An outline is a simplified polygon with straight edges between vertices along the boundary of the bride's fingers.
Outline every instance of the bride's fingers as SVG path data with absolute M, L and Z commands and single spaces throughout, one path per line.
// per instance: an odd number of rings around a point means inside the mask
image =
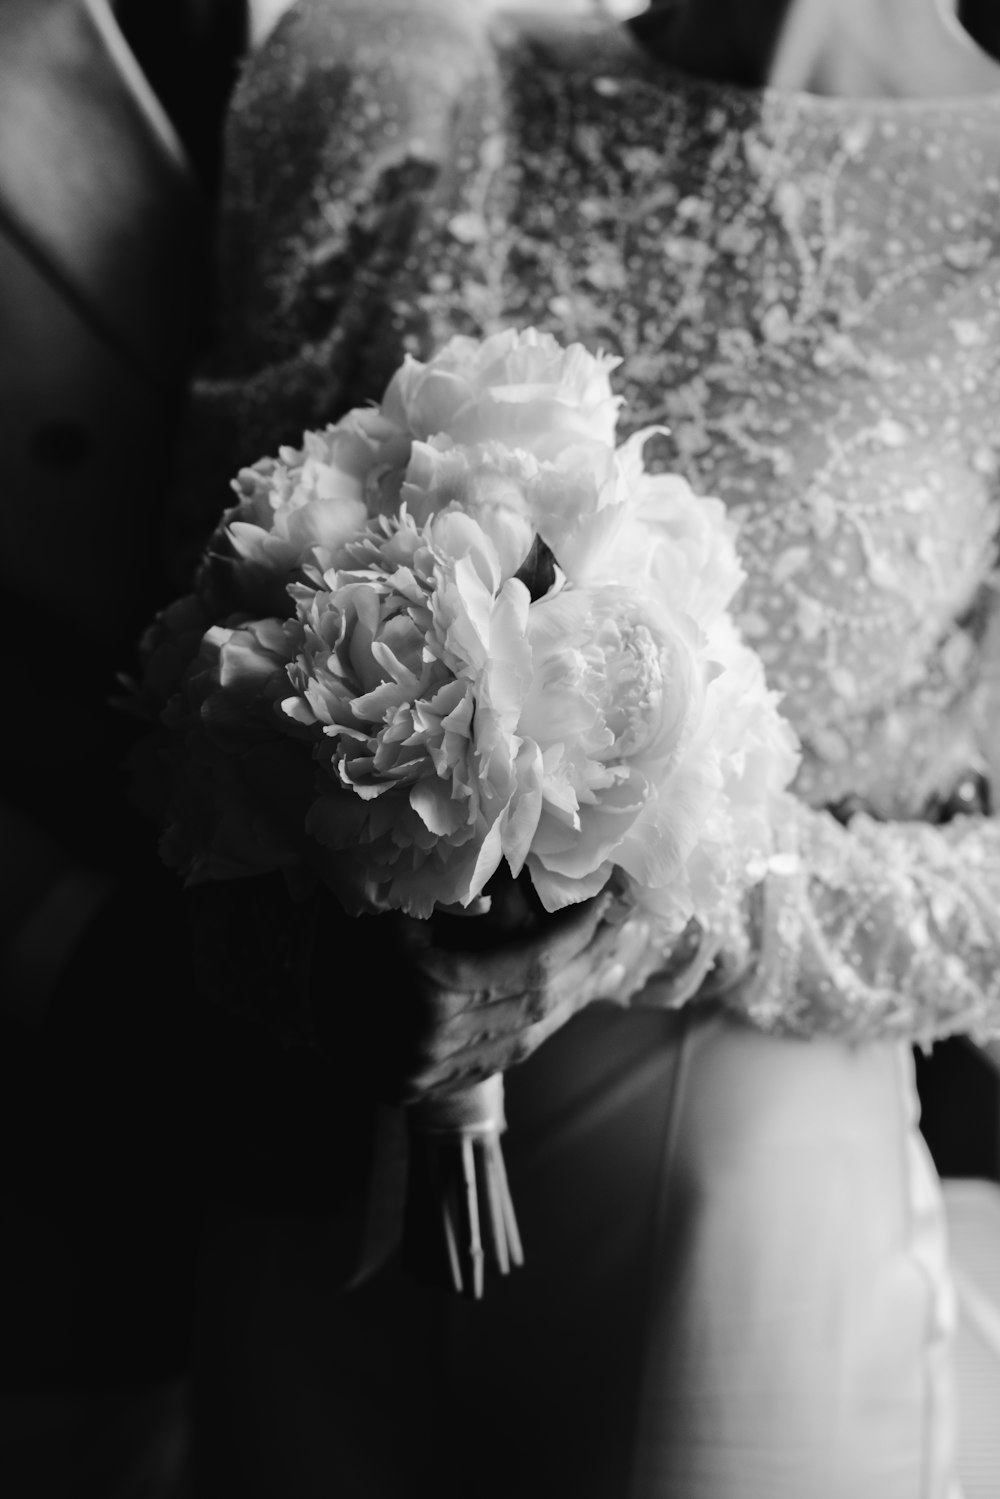
M 607 908 L 610 896 L 602 895 L 551 917 L 537 932 L 508 941 L 488 952 L 466 952 L 434 947 L 431 924 L 398 919 L 395 932 L 414 967 L 427 981 L 427 995 L 434 1017 L 446 1020 L 473 1001 L 484 1003 L 544 987 L 590 944 Z
M 414 1102 L 435 1093 L 445 1094 L 466 1087 L 528 1059 L 544 1040 L 561 1028 L 578 1012 L 580 1005 L 573 999 L 566 999 L 542 1020 L 511 1035 L 495 1038 L 481 1045 L 467 1047 L 437 1064 L 429 1066 L 409 1079 L 404 1091 L 403 1102 Z
M 620 938 L 616 928 L 599 927 L 583 950 L 563 963 L 540 983 L 527 986 L 515 993 L 485 998 L 470 993 L 441 996 L 441 1009 L 448 1012 L 437 1027 L 436 1036 L 442 1055 L 450 1055 L 464 1047 L 515 1034 L 546 1019 L 551 1012 L 569 1003 L 580 1005 L 591 999 L 602 981 L 614 987 L 616 965 L 614 961 Z
M 522 1061 L 587 1002 L 603 993 L 611 998 L 622 979 L 622 965 L 615 959 L 615 931 L 606 928 L 591 942 L 585 952 L 570 960 L 539 990 L 531 990 L 485 1004 L 469 1004 L 447 1023 L 427 1033 L 410 1083 L 418 1093 L 462 1086 Z

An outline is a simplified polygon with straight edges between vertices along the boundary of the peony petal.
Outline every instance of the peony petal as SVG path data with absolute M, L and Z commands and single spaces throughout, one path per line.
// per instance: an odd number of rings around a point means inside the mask
M 529 856 L 527 863 L 533 886 L 544 909 L 552 913 L 591 898 L 600 893 L 613 873 L 613 864 L 607 863 L 578 878 L 573 878 L 553 873 L 545 868 L 534 856 Z
M 399 660 L 384 638 L 372 642 L 371 653 L 373 659 L 400 692 L 408 696 L 415 696 L 421 689 L 421 679 Z
M 424 777 L 410 791 L 410 804 L 429 831 L 437 837 L 449 837 L 467 820 L 467 808 L 465 802 L 456 802 L 451 798 L 448 787 L 440 780 Z
M 519 747 L 514 767 L 516 790 L 501 821 L 504 854 L 512 874 L 516 878 L 522 869 L 537 829 L 542 807 L 543 758 L 539 747 L 531 741 L 523 741 Z
M 576 829 L 566 826 L 561 819 L 546 817 L 541 821 L 533 849 L 551 870 L 575 877 L 613 857 L 617 859 L 620 848 L 648 804 L 649 788 L 643 777 L 632 772 L 628 777 L 605 789 L 596 805 L 579 805 Z
M 456 897 L 457 901 L 465 906 L 482 893 L 489 878 L 497 871 L 503 856 L 501 823 L 497 821 L 490 827 L 479 849 L 469 878 L 467 891 Z
M 454 565 L 451 579 L 442 586 L 435 602 L 435 622 L 442 632 L 447 650 L 478 672 L 486 666 L 489 653 L 490 624 L 494 601 L 492 593 L 484 583 L 469 558 L 461 558 Z
M 686 863 L 701 834 L 708 816 L 721 791 L 721 776 L 715 759 L 707 757 L 699 763 L 689 763 L 679 768 L 650 800 L 621 841 L 616 852 L 617 862 L 640 883 L 666 886 L 677 877 L 678 870 Z

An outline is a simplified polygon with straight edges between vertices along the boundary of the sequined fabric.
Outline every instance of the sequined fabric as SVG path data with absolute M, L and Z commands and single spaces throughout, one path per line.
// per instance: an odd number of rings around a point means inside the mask
M 300 0 L 247 71 L 233 108 L 223 229 L 223 333 L 217 358 L 196 391 L 196 425 L 213 434 L 218 475 L 379 391 L 404 350 L 425 354 L 449 335 L 531 323 L 622 356 L 617 377 L 631 428 L 658 422 L 671 430 L 647 454 L 724 500 L 737 520 L 748 578 L 737 609 L 806 750 L 782 860 L 770 881 L 755 977 L 730 999 L 766 1028 L 922 1038 L 958 1029 L 1000 1030 L 1000 829 L 982 814 L 934 828 L 924 820 L 968 774 L 988 771 L 998 715 L 993 586 L 1000 452 L 1000 96 L 939 102 L 833 100 L 696 83 L 662 66 L 615 22 L 476 20 L 476 8 L 425 3 L 358 8 Z M 822 808 L 864 807 L 845 830 Z

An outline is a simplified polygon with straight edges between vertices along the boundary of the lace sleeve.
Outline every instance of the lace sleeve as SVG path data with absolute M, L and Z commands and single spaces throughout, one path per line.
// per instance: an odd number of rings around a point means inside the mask
M 879 823 L 860 812 L 844 827 L 829 814 L 792 804 L 783 847 L 758 894 L 756 958 L 746 979 L 730 989 L 725 1002 L 763 1030 L 799 1035 L 832 1034 L 854 1041 L 890 1037 L 923 1043 L 960 1031 L 983 1037 L 1000 1032 L 1000 822 L 987 816 L 966 816 L 940 827 L 918 822 Z
M 411 264 L 423 264 L 426 237 L 441 220 L 470 236 L 458 203 L 464 184 L 491 167 L 489 152 L 497 111 L 497 68 L 477 5 L 470 0 L 298 0 L 246 65 L 227 118 L 216 253 L 216 335 L 191 390 L 177 489 L 178 572 L 188 563 L 228 500 L 229 483 L 238 469 L 380 395 L 406 352 L 427 352 L 423 309 L 400 291 Z

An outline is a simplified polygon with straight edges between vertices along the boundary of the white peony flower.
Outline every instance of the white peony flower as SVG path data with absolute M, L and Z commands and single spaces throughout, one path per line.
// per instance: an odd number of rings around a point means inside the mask
M 542 811 L 527 863 L 542 903 L 552 911 L 598 892 L 616 868 L 626 877 L 633 901 L 659 922 L 666 938 L 675 938 L 693 916 L 707 924 L 725 908 L 735 889 L 760 876 L 768 853 L 777 793 L 789 783 L 797 764 L 796 741 L 767 690 L 758 656 L 743 643 L 727 615 L 721 615 L 707 634 L 691 617 L 648 591 L 612 582 L 568 587 L 531 609 L 532 682 L 517 731 L 538 745 L 543 763 Z
M 142 635 L 139 646 L 139 657 L 142 668 L 139 683 L 125 682 L 131 693 L 123 705 L 149 721 L 156 722 L 164 706 L 179 688 L 184 674 L 196 654 L 205 631 L 213 622 L 203 600 L 195 593 L 189 593 L 172 602 L 159 612 Z
M 383 416 L 421 442 L 444 432 L 457 444 L 497 441 L 551 460 L 573 443 L 594 441 L 613 446 L 620 399 L 612 394 L 608 375 L 621 361 L 609 356 L 595 356 L 578 343 L 565 348 L 552 336 L 532 328 L 521 332 L 509 329 L 480 341 L 460 336 L 452 339 L 426 365 L 408 356 L 388 387 L 381 408 Z
M 638 433 L 614 453 L 614 473 L 602 475 L 596 503 L 580 505 L 577 491 L 561 513 L 541 530 L 571 583 L 578 585 L 615 580 L 661 597 L 706 628 L 726 610 L 746 577 L 735 547 L 736 529 L 719 500 L 698 496 L 679 474 L 648 474 L 642 464 L 642 450 L 651 432 Z M 574 455 L 579 463 L 584 454 Z
M 278 710 L 288 687 L 287 669 L 301 644 L 302 632 L 296 621 L 265 619 L 234 628 L 215 626 L 204 633 L 199 649 L 163 716 L 173 774 L 160 850 L 166 863 L 184 872 L 189 883 L 248 876 L 301 865 L 309 859 L 304 820 L 316 788 L 309 746 Z
M 539 468 L 538 461 L 526 452 L 508 449 L 501 444 L 457 445 L 443 436 L 426 443 L 414 441 L 409 465 L 389 514 L 397 514 L 401 505 L 418 526 L 447 509 L 457 509 L 472 517 L 496 547 L 502 578 L 512 577 L 531 549 L 536 529 L 530 513 L 530 492 Z
M 306 560 L 316 558 L 325 566 L 336 547 L 364 526 L 370 513 L 366 496 L 376 480 L 378 468 L 407 459 L 408 445 L 399 434 L 377 411 L 359 409 L 321 432 L 305 433 L 302 449 L 282 448 L 277 459 L 267 458 L 240 472 L 233 485 L 240 502 L 224 513 L 208 546 L 199 581 L 201 592 L 212 599 L 220 618 L 234 612 L 246 615 L 278 615 L 292 612 L 285 589 Z
M 295 691 L 282 705 L 287 716 L 322 737 L 315 755 L 334 784 L 311 808 L 307 829 L 322 845 L 345 857 L 329 865 L 328 876 L 355 909 L 401 909 L 415 916 L 430 916 L 436 905 L 471 904 L 505 857 L 517 873 L 527 853 L 540 810 L 540 766 L 537 748 L 524 744 L 515 730 L 530 675 L 527 590 L 517 579 L 503 578 L 495 546 L 473 518 L 450 509 L 419 527 L 408 517 L 382 522 L 345 550 L 341 568 L 328 571 L 318 585 L 293 589 L 305 643 L 288 673 Z
M 717 668 L 707 657 L 705 638 L 691 620 L 662 602 L 615 583 L 567 589 L 533 606 L 528 627 L 532 650 L 532 681 L 517 732 L 538 745 L 543 763 L 542 812 L 527 863 L 542 903 L 553 910 L 596 894 L 617 866 L 644 883 L 683 887 L 685 864 L 722 780 L 712 758 L 695 766 L 688 752 L 702 724 L 708 685 Z
M 589 542 L 576 539 L 586 521 L 603 508 L 617 503 L 621 496 L 621 478 L 614 450 L 597 443 L 572 445 L 553 460 L 540 459 L 533 453 L 495 441 L 459 445 L 443 434 L 426 442 L 414 441 L 408 468 L 391 496 L 383 497 L 383 514 L 396 515 L 403 506 L 418 524 L 448 508 L 458 509 L 475 518 L 497 547 L 503 576 L 513 576 L 539 535 L 560 561 L 566 539 L 573 537 L 578 551 Z

